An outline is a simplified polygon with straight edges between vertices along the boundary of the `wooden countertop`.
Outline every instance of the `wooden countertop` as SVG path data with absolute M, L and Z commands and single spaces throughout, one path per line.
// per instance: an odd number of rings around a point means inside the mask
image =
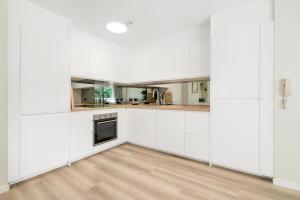
M 147 104 L 137 104 L 139 105 L 124 104 L 120 105 L 116 104 L 117 105 L 110 105 L 103 107 L 76 107 L 72 109 L 72 112 L 87 111 L 95 110 L 112 109 L 118 108 L 145 109 L 150 109 L 169 110 L 176 110 L 191 111 L 195 111 L 210 112 L 210 106 L 208 105 L 167 105 Z

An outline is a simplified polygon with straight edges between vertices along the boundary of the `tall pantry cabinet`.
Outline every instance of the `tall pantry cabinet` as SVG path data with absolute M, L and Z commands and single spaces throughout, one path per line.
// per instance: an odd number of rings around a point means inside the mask
M 235 9 L 216 15 L 211 18 L 211 104 L 212 141 L 212 162 L 217 165 L 223 166 L 242 171 L 269 177 L 273 177 L 273 66 L 273 32 L 272 13 L 269 9 L 273 7 L 268 4 L 258 4 L 260 5 L 235 10 Z M 255 10 L 257 14 L 254 18 L 251 13 Z M 265 15 L 265 13 L 270 13 L 270 15 Z
M 14 30 L 10 37 L 15 41 L 11 51 L 14 51 L 13 58 L 20 61 L 19 63 L 11 66 L 16 73 L 10 73 L 9 76 L 13 76 L 15 82 L 9 86 L 11 91 L 19 91 L 16 93 L 10 93 L 8 98 L 11 102 L 18 98 L 18 103 L 13 105 L 19 108 L 17 113 L 10 112 L 9 123 L 13 122 L 18 129 L 11 131 L 8 137 L 9 148 L 8 151 L 8 181 L 11 183 L 31 177 L 67 163 L 69 159 L 69 122 L 70 100 L 70 44 L 69 40 L 70 24 L 69 20 L 26 1 L 20 1 L 13 16 L 9 21 Z

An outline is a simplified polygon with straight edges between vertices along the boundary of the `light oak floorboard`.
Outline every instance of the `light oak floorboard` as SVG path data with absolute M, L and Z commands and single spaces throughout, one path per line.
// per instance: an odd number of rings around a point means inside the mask
M 300 200 L 300 192 L 274 186 L 269 180 L 217 167 L 209 167 L 207 164 L 183 158 L 130 144 L 125 144 L 84 159 L 75 163 L 70 167 L 63 167 L 44 174 L 20 183 L 13 185 L 10 191 L 0 195 L 0 200 L 161 200 L 241 200 Z

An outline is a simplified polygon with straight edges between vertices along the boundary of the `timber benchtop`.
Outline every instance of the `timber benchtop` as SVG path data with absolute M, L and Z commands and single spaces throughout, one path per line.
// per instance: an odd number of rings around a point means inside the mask
M 104 107 L 74 107 L 72 110 L 72 112 L 86 111 L 96 110 L 111 109 L 120 108 L 145 109 L 149 109 L 168 110 L 174 110 L 191 111 L 195 111 L 210 112 L 210 106 L 208 105 L 167 105 L 147 104 L 141 104 L 135 105 L 127 104 L 123 104 L 117 105 L 119 104 L 115 104 L 113 105 L 108 105 Z

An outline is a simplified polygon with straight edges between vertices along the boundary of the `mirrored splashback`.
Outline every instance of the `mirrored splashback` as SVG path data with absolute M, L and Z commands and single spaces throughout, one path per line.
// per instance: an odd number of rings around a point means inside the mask
M 150 104 L 157 103 L 172 105 L 170 104 L 183 105 L 209 105 L 210 101 L 210 80 L 186 80 L 178 82 L 157 83 L 135 84 L 134 85 L 106 82 L 97 82 L 76 80 L 72 80 L 72 97 L 74 106 L 94 106 L 114 104 Z

